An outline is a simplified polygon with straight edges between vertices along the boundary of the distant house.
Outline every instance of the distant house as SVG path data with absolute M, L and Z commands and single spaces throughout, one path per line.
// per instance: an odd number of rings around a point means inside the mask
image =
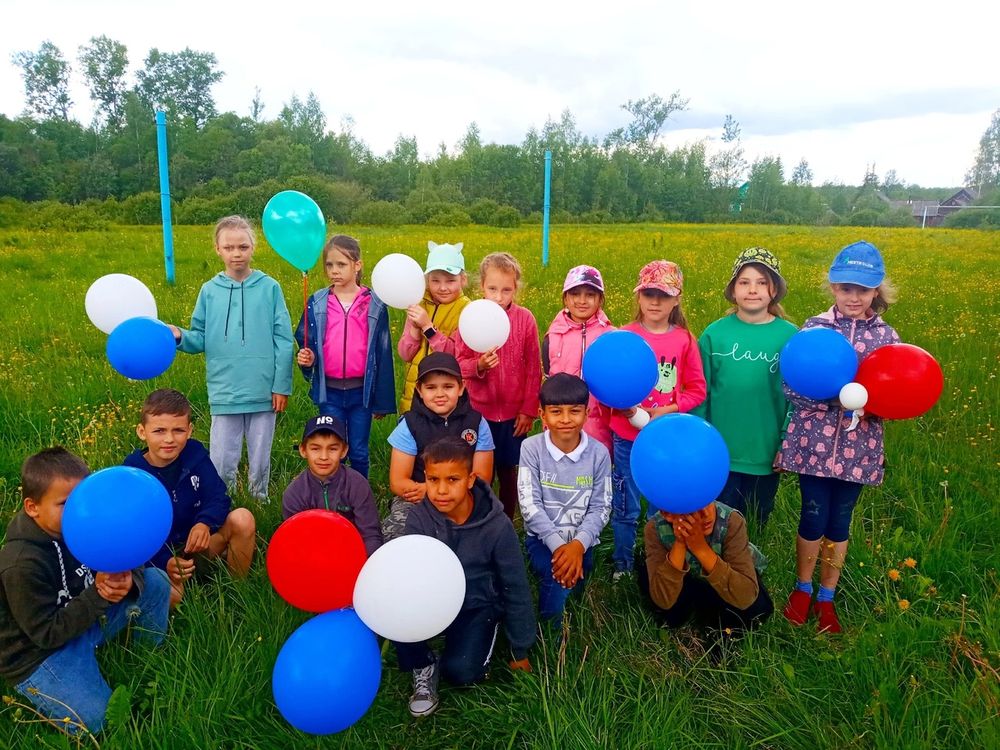
M 947 216 L 973 203 L 979 195 L 973 188 L 962 188 L 951 196 L 942 201 L 930 200 L 914 200 L 890 201 L 890 205 L 894 208 L 909 208 L 916 224 L 929 227 L 940 226 Z

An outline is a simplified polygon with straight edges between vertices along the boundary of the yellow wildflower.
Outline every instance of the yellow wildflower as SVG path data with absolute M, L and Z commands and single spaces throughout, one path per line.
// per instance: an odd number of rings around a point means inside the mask
M 909 610 L 910 605 L 909 600 L 905 599 L 900 599 L 898 602 L 899 608 L 903 611 Z
M 903 561 L 903 565 L 911 569 L 917 567 L 917 562 L 914 558 L 910 557 L 911 558 L 907 558 Z
M 899 571 L 895 569 L 888 570 L 888 576 L 890 580 L 894 581 L 898 581 L 901 576 Z

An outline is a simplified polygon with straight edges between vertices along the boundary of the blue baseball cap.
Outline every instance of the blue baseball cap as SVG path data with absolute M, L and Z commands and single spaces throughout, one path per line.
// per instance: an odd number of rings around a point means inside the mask
M 873 245 L 865 241 L 860 241 L 844 247 L 836 256 L 830 268 L 828 279 L 830 283 L 837 283 L 854 284 L 868 288 L 877 288 L 883 281 L 885 277 L 885 268 L 883 260 L 877 248 Z

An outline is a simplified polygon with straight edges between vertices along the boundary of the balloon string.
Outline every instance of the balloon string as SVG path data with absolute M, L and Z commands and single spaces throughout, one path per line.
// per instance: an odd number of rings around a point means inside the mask
M 308 301 L 308 273 L 304 271 L 303 276 L 303 331 L 304 339 L 303 348 L 308 348 L 308 311 L 307 307 Z
M 847 428 L 847 432 L 850 432 L 856 429 L 859 423 L 860 418 L 864 415 L 864 409 L 859 409 L 855 410 L 851 413 L 851 418 L 852 420 L 850 426 Z

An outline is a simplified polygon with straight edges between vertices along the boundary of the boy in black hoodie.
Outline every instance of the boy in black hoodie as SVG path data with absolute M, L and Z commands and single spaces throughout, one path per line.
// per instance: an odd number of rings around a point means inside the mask
M 6 528 L 6 543 L 0 553 L 0 672 L 9 684 L 28 697 L 40 713 L 72 735 L 85 729 L 96 734 L 102 728 L 111 691 L 100 672 L 94 650 L 133 620 L 140 634 L 157 644 L 166 636 L 170 583 L 160 570 L 137 570 L 116 574 L 93 572 L 74 557 L 62 539 L 62 514 L 68 496 L 89 472 L 83 461 L 59 446 L 41 451 L 24 461 L 21 479 L 23 507 Z
M 502 619 L 512 653 L 510 669 L 532 671 L 527 654 L 535 640 L 536 620 L 519 541 L 512 524 L 488 485 L 473 472 L 473 448 L 460 437 L 448 436 L 432 442 L 422 453 L 427 498 L 413 506 L 407 518 L 404 534 L 422 534 L 434 537 L 448 545 L 460 560 L 466 576 L 466 592 L 462 608 L 453 623 L 444 632 L 445 646 L 440 658 L 424 643 L 395 643 L 400 670 L 413 672 L 414 690 L 409 703 L 410 714 L 416 717 L 427 716 L 435 711 L 439 703 L 437 687 L 440 672 L 452 684 L 463 686 L 481 682 L 486 676 L 499 625 Z
M 192 439 L 191 406 L 184 394 L 172 389 L 160 389 L 150 393 L 143 405 L 140 422 L 136 428 L 137 436 L 147 444 L 146 449 L 138 449 L 125 458 L 123 464 L 151 473 L 163 484 L 172 500 L 173 512 L 172 528 L 165 544 L 149 562 L 156 567 L 165 570 L 171 582 L 171 607 L 176 606 L 182 600 L 185 582 L 195 573 L 194 554 L 208 559 L 223 555 L 231 572 L 237 576 L 245 576 L 250 567 L 255 547 L 255 520 L 248 508 L 231 509 L 231 501 L 226 487 L 210 459 L 209 453 L 199 441 Z

